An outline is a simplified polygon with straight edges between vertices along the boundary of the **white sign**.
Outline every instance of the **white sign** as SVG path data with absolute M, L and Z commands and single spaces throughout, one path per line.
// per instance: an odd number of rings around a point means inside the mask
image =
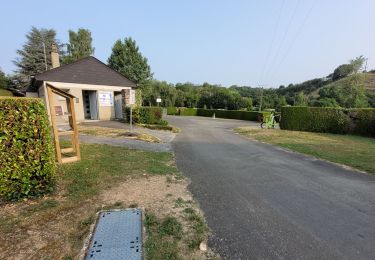
M 161 98 L 157 98 L 156 101 L 157 103 L 161 103 L 162 102 Z
M 113 92 L 99 92 L 99 105 L 102 106 L 113 106 Z
M 135 95 L 135 90 L 131 89 L 130 92 L 129 101 L 129 105 L 134 105 L 135 103 L 135 98 L 136 100 Z

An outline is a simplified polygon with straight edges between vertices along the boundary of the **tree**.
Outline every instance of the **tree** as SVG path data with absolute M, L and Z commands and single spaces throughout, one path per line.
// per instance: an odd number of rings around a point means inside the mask
M 79 28 L 77 32 L 75 32 L 71 30 L 69 30 L 69 43 L 67 43 L 67 52 L 66 56 L 63 57 L 62 62 L 65 64 L 67 64 L 77 60 L 94 54 L 94 49 L 92 46 L 92 39 L 91 32 L 87 29 Z
M 139 48 L 134 40 L 130 37 L 124 39 L 124 42 L 117 40 L 112 48 L 112 52 L 108 60 L 108 65 L 112 68 L 120 73 L 126 77 L 130 80 L 137 84 L 141 91 L 143 99 L 147 99 L 150 100 L 150 95 L 152 95 L 152 92 L 150 80 L 152 79 L 153 74 L 151 73 L 151 69 L 148 64 L 148 60 L 142 54 L 139 50 Z
M 51 29 L 37 29 L 36 27 L 32 27 L 30 32 L 26 34 L 27 41 L 22 47 L 22 49 L 17 50 L 18 57 L 13 61 L 18 68 L 17 72 L 22 84 L 23 85 L 29 82 L 30 76 L 38 74 L 51 68 L 51 59 L 50 55 L 52 44 L 60 45 L 56 38 L 56 34 L 55 30 Z
M 320 99 L 335 99 L 338 104 L 339 105 L 346 108 L 357 108 L 368 107 L 368 101 L 365 93 L 364 82 L 364 78 L 362 74 L 354 74 L 347 78 L 339 81 L 332 85 L 327 86 L 323 88 L 319 91 Z
M 135 41 L 130 38 L 125 38 L 124 42 L 117 40 L 112 48 L 112 52 L 108 60 L 108 65 L 122 74 L 130 80 L 138 84 L 144 81 L 149 80 L 152 78 L 151 68 L 148 64 L 147 58 L 143 57 Z
M 0 70 L 0 89 L 7 89 L 9 85 L 9 79 L 1 69 Z
M 366 58 L 362 55 L 354 59 L 350 60 L 349 64 L 343 64 L 336 68 L 333 73 L 332 78 L 334 81 L 348 76 L 354 73 L 357 73 L 362 69 L 364 62 L 365 64 Z
M 297 106 L 307 106 L 308 102 L 308 99 L 307 98 L 302 91 L 298 93 L 295 99 L 294 105 Z

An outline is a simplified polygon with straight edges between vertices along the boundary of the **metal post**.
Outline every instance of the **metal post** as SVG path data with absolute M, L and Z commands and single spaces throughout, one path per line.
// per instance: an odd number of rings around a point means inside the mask
M 132 106 L 130 106 L 130 132 L 132 132 Z

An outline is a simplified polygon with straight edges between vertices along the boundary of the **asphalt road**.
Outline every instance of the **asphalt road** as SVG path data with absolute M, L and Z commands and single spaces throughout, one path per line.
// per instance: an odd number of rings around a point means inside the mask
M 213 232 L 208 244 L 226 259 L 375 259 L 375 176 L 354 172 L 332 164 L 275 147 L 246 139 L 234 133 L 232 128 L 252 124 L 248 122 L 194 117 L 169 117 L 168 122 L 181 128 L 182 132 L 174 140 L 172 145 L 176 155 L 177 165 L 182 172 L 191 179 L 190 189 L 204 211 L 209 226 Z

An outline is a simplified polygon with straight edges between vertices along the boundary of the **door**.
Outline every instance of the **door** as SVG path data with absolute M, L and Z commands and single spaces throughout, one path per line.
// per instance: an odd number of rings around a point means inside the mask
M 96 120 L 99 119 L 98 116 L 98 104 L 97 95 L 97 91 L 89 91 L 89 95 L 90 111 L 91 118 L 92 120 Z
M 123 118 L 122 107 L 122 97 L 121 93 L 117 93 L 115 92 L 114 102 L 115 108 L 115 118 L 117 119 L 121 119 Z

